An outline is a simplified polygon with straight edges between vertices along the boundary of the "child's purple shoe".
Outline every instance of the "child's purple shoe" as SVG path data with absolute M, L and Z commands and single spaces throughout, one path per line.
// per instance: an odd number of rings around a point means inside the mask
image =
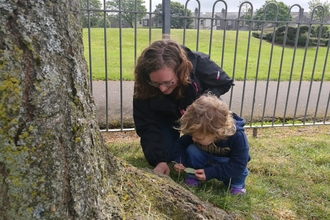
M 230 194 L 237 195 L 246 194 L 246 189 L 244 188 L 236 188 L 232 187 L 230 192 L 232 193 Z
M 198 181 L 194 176 L 188 176 L 184 181 L 185 184 L 189 187 L 197 187 L 200 183 L 199 179 Z

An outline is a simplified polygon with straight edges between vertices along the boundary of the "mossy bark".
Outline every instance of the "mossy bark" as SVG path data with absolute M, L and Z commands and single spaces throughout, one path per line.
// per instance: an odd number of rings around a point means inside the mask
M 225 212 L 201 201 L 166 177 L 157 175 L 149 171 L 139 170 L 112 156 L 108 151 L 104 143 L 95 118 L 95 106 L 91 95 L 86 64 L 84 59 L 80 18 L 79 0 L 54 0 L 50 1 L 32 0 L 0 0 L 0 150 L 0 219 L 150 219 L 218 219 L 231 218 Z

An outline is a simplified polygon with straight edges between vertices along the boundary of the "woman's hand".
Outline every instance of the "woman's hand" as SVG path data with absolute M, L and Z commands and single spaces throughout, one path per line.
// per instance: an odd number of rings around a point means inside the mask
M 206 180 L 206 176 L 204 170 L 205 169 L 197 169 L 199 170 L 195 170 L 195 176 L 198 180 L 205 181 Z
M 180 163 L 176 163 L 176 165 L 175 163 L 173 167 L 175 171 L 179 172 L 183 172 L 185 168 L 185 166 L 184 165 Z
M 160 164 L 159 162 L 155 168 L 154 167 L 154 172 L 155 172 L 168 175 L 170 174 L 170 170 L 166 162 L 160 162 Z

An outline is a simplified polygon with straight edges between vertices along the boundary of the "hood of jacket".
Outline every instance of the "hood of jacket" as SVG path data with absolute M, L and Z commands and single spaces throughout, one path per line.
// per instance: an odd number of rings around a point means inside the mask
M 245 130 L 244 127 L 246 124 L 246 123 L 245 119 L 244 119 L 240 117 L 235 113 L 233 113 L 233 118 L 235 122 L 237 132 L 238 131 L 243 131 Z

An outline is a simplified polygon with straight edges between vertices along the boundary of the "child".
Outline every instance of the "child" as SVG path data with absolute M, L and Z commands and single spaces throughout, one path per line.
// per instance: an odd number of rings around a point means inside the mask
M 191 104 L 179 121 L 181 126 L 178 129 L 184 134 L 177 141 L 175 145 L 174 156 L 175 160 L 174 169 L 180 173 L 187 167 L 195 169 L 194 174 L 188 174 L 185 180 L 185 184 L 189 186 L 198 186 L 200 182 L 214 178 L 220 180 L 227 186 L 229 186 L 232 194 L 245 194 L 245 180 L 248 174 L 247 164 L 250 158 L 248 142 L 244 130 L 245 120 L 241 118 L 234 113 L 230 112 L 226 103 L 220 100 L 214 95 L 207 94 L 200 97 Z

